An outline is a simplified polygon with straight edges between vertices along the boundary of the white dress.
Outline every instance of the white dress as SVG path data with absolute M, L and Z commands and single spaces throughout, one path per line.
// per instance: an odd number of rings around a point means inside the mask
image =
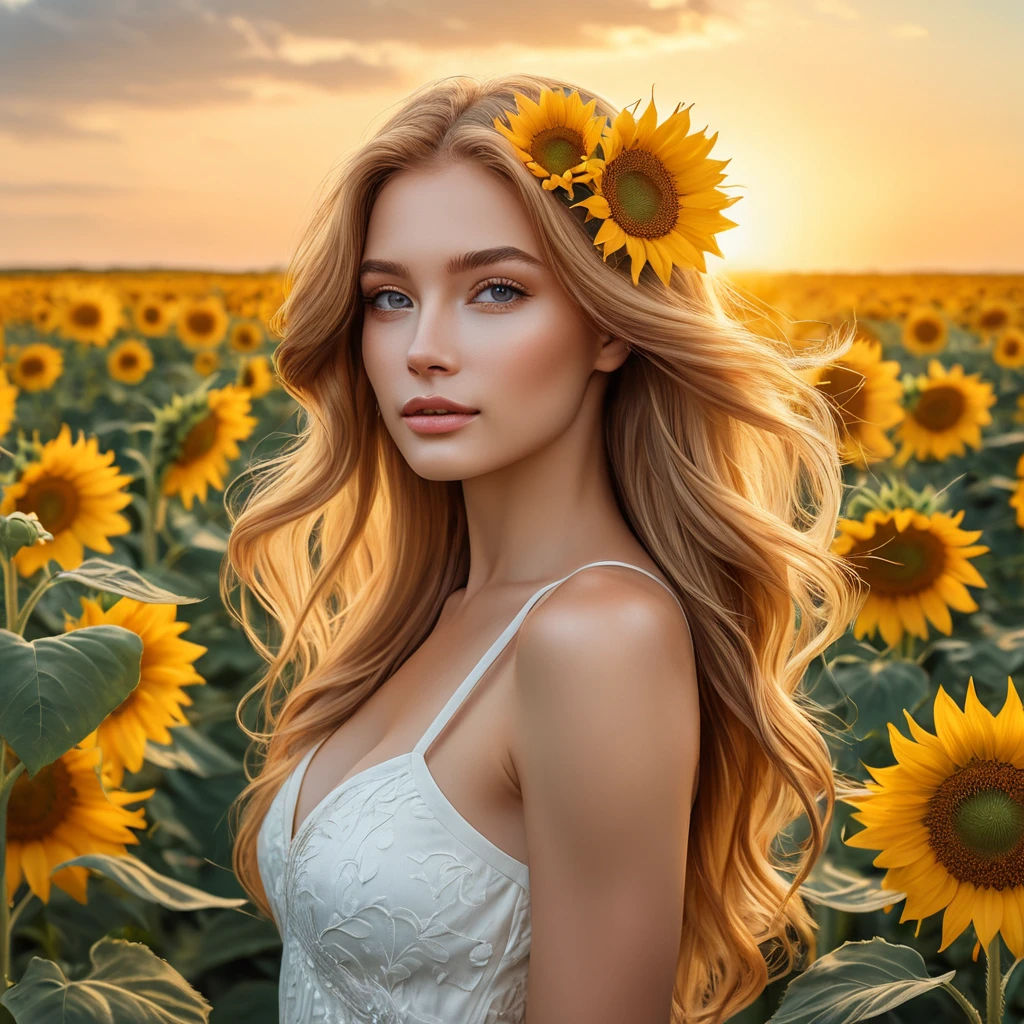
M 535 592 L 453 694 L 412 751 L 373 765 L 342 782 L 323 798 L 290 839 L 296 801 L 305 771 L 319 743 L 306 753 L 273 799 L 258 836 L 258 868 L 283 941 L 279 999 L 281 1024 L 523 1024 L 531 933 L 528 866 L 497 847 L 458 812 L 435 782 L 424 760 L 430 745 L 517 630 L 531 608 L 546 593 L 580 570 L 596 565 L 617 565 L 635 569 L 666 585 L 648 570 L 618 560 L 590 562 Z

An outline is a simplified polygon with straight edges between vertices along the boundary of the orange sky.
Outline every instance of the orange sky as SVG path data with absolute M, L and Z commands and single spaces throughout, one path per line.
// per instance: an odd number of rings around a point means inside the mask
M 449 74 L 487 75 L 518 70 L 564 77 L 624 105 L 649 96 L 652 83 L 661 114 L 693 101 L 692 126 L 720 132 L 711 157 L 731 160 L 724 183 L 746 185 L 726 215 L 740 225 L 717 236 L 726 260 L 708 255 L 708 269 L 1014 271 L 1024 270 L 1024 88 L 1016 66 L 1024 39 L 1024 4 L 1011 0 L 973 4 L 945 0 L 600 0 L 571 6 L 536 0 L 481 5 L 475 0 L 204 0 L 125 3 L 121 0 L 0 0 L 0 267 L 110 266 L 263 269 L 286 265 L 319 188 L 343 154 L 368 134 L 389 108 L 425 80 Z

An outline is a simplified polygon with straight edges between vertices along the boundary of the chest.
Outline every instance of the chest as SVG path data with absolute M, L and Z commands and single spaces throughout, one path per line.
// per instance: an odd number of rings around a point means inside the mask
M 317 750 L 306 769 L 296 800 L 292 829 L 293 834 L 331 790 L 362 772 L 412 750 L 483 655 L 502 624 L 456 621 L 443 615 L 437 626 L 416 650 Z M 513 641 L 493 661 L 424 753 L 427 769 L 444 796 L 473 828 L 518 861 L 527 862 L 525 825 L 513 758 L 516 745 L 513 676 L 515 645 Z

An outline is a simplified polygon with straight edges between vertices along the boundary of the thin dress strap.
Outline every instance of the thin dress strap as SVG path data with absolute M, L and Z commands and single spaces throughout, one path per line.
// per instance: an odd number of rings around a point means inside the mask
M 447 702 L 415 746 L 414 751 L 424 757 L 432 741 L 437 737 L 478 681 L 510 641 L 533 606 L 548 592 L 581 570 L 598 565 L 616 565 L 634 569 L 647 575 L 669 591 L 685 615 L 685 611 L 677 596 L 667 584 L 654 574 L 644 568 L 625 562 L 614 560 L 599 560 L 580 566 L 565 576 L 541 587 L 527 601 L 515 617 L 477 663 Z

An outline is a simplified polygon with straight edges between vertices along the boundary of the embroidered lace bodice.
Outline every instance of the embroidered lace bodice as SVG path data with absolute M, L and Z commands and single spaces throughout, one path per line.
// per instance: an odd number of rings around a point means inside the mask
M 330 791 L 291 836 L 296 803 L 305 771 L 319 743 L 306 753 L 274 798 L 258 835 L 258 868 L 283 941 L 279 999 L 281 1024 L 524 1024 L 530 943 L 529 867 L 493 844 L 458 812 L 436 783 L 425 762 L 425 752 L 542 596 L 577 572 L 594 565 L 618 565 L 639 570 L 673 591 L 650 572 L 626 562 L 606 560 L 586 564 L 534 593 L 445 704 L 413 750 L 361 770 Z

